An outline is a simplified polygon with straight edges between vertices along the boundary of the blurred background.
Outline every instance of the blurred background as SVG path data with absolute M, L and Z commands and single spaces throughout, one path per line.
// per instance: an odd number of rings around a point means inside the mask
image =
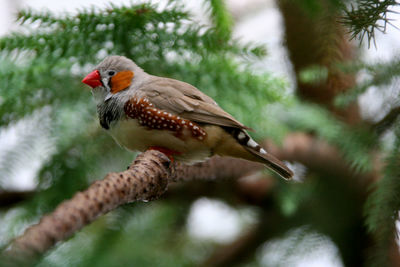
M 149 73 L 178 79 L 191 83 L 216 100 L 222 107 L 256 131 L 253 136 L 281 159 L 286 160 L 297 174 L 293 182 L 284 182 L 267 171 L 252 173 L 237 180 L 215 181 L 195 181 L 171 186 L 165 196 L 154 202 L 125 205 L 99 219 L 43 256 L 34 266 L 395 266 L 400 266 L 400 261 L 396 226 L 400 206 L 399 127 L 400 106 L 398 101 L 400 64 L 399 4 L 395 1 L 291 0 L 117 1 L 99 1 L 0 0 L 0 225 L 0 245 L 6 247 L 9 242 L 59 204 L 109 172 L 124 170 L 135 156 L 119 147 L 99 126 L 90 92 L 80 81 L 105 56 L 115 54 L 129 56 Z

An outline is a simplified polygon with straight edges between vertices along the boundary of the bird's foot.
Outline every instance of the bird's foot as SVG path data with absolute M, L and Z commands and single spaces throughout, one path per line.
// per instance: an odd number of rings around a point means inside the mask
M 172 157 L 175 155 L 179 155 L 183 153 L 173 150 L 163 147 L 156 146 L 152 146 L 148 148 L 150 149 L 148 150 L 155 150 L 159 151 L 167 156 L 171 161 L 172 162 L 174 162 L 174 158 Z

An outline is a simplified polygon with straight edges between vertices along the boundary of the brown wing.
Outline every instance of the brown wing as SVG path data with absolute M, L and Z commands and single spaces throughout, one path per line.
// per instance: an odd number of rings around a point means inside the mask
M 165 78 L 155 77 L 151 82 L 144 85 L 140 90 L 149 100 L 152 103 L 157 107 L 164 110 L 178 114 L 184 118 L 197 122 L 229 127 L 252 130 L 250 128 L 245 126 L 228 113 L 218 106 L 216 102 L 193 86 L 187 83 L 176 80 Z

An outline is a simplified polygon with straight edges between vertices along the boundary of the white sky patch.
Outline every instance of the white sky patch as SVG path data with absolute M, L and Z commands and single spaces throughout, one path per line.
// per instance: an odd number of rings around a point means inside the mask
M 398 250 L 400 250 L 400 237 L 399 239 L 400 235 L 400 212 L 397 212 L 398 216 L 397 220 L 395 222 L 395 226 L 397 233 L 397 235 L 395 237 L 396 243 L 398 247 Z
M 50 108 L 44 108 L 37 111 L 32 115 L 25 118 L 5 128 L 0 128 L 0 169 L 3 169 L 0 173 L 0 181 L 1 187 L 11 190 L 30 190 L 35 188 L 37 182 L 35 178 L 43 163 L 54 151 L 53 143 L 49 131 L 51 122 L 49 116 Z
M 255 213 L 248 209 L 244 210 L 238 210 L 231 207 L 225 203 L 219 200 L 214 200 L 206 198 L 201 198 L 193 203 L 188 217 L 187 230 L 192 237 L 203 240 L 209 240 L 220 243 L 229 243 L 236 239 L 241 233 L 244 227 L 247 227 L 254 221 Z
M 122 0 L 112 0 L 114 1 L 106 0 L 71 0 L 65 1 L 43 0 L 31 0 L 27 1 L 22 1 L 21 8 L 26 8 L 28 7 L 33 8 L 36 10 L 46 9 L 58 13 L 68 12 L 77 13 L 79 9 L 85 8 L 89 8 L 93 6 L 100 7 L 108 7 L 112 3 L 116 5 L 133 3 L 132 1 Z M 137 2 L 145 2 L 143 1 L 134 1 Z
M 381 88 L 371 87 L 363 94 L 359 98 L 359 104 L 363 118 L 373 121 L 377 121 L 384 117 L 389 110 L 394 106 L 400 105 L 399 98 L 399 87 L 400 81 L 398 77 L 391 85 L 388 85 L 389 90 Z M 368 47 L 368 43 L 365 39 L 362 45 L 363 49 L 362 59 L 366 62 L 370 64 L 381 61 L 386 62 L 393 60 L 395 55 L 400 56 L 400 30 L 390 25 L 387 25 L 386 34 L 378 31 L 375 32 L 375 38 L 377 46 L 375 47 L 372 41 L 369 50 Z M 387 17 L 393 25 L 400 29 L 400 7 L 390 9 L 398 13 L 388 12 Z
M 258 259 L 262 266 L 280 266 L 303 267 L 318 267 L 322 266 L 327 267 L 344 267 L 344 266 L 340 258 L 339 250 L 329 238 L 323 235 L 313 232 L 307 231 L 305 227 L 303 227 L 288 232 L 284 238 L 280 239 L 276 239 L 265 243 L 258 253 Z
M 288 55 L 284 43 L 284 37 L 282 17 L 278 9 L 272 1 L 265 1 L 265 6 L 258 9 L 238 22 L 233 33 L 234 37 L 245 42 L 252 42 L 258 44 L 265 45 L 267 49 L 267 57 L 260 61 L 255 62 L 252 69 L 263 72 L 267 71 L 279 76 L 285 77 L 293 83 L 294 81 L 293 71 L 291 65 L 288 60 Z

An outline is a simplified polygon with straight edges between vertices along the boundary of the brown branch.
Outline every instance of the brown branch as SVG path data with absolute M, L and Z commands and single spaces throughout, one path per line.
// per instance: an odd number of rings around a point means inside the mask
M 252 172 L 262 169 L 264 165 L 257 163 L 248 161 L 236 158 L 215 156 L 207 161 L 195 164 L 190 166 L 181 164 L 177 164 L 172 179 L 174 181 L 199 180 L 212 180 L 219 179 L 217 180 L 226 179 L 239 178 Z
M 373 125 L 372 127 L 378 135 L 381 135 L 386 130 L 391 127 L 396 120 L 400 114 L 400 106 L 394 108 L 382 119 Z
M 23 235 L 14 240 L 7 252 L 7 257 L 11 263 L 15 263 L 16 259 L 20 264 L 29 262 L 48 250 L 56 243 L 69 237 L 74 233 L 97 218 L 99 216 L 123 204 L 138 200 L 148 200 L 155 199 L 166 190 L 168 182 L 167 178 L 171 176 L 170 160 L 161 152 L 153 151 L 147 151 L 137 157 L 133 164 L 126 171 L 118 173 L 109 173 L 103 180 L 94 182 L 86 191 L 77 193 L 72 199 L 64 202 L 59 205 L 54 212 L 43 217 L 38 224 L 34 225 L 27 229 Z
M 238 159 L 215 157 L 206 162 L 190 166 L 179 164 L 174 166 L 166 156 L 158 151 L 150 150 L 139 155 L 126 171 L 118 173 L 110 173 L 102 180 L 96 181 L 86 191 L 77 193 L 73 198 L 60 204 L 54 212 L 43 217 L 39 223 L 28 228 L 23 235 L 15 239 L 6 252 L 6 260 L 11 264 L 23 264 L 34 260 L 52 247 L 58 242 L 66 239 L 98 217 L 112 210 L 121 205 L 138 200 L 152 200 L 157 198 L 166 191 L 169 182 L 199 179 L 223 179 L 231 177 L 239 177 L 260 168 L 262 165 Z
M 356 81 L 354 73 L 347 73 L 341 70 L 338 66 L 352 61 L 356 54 L 355 46 L 351 43 L 344 27 L 339 21 L 341 14 L 341 10 L 329 0 L 316 1 L 315 3 L 318 7 L 316 12 L 311 15 L 300 1 L 282 0 L 277 0 L 278 6 L 281 12 L 284 25 L 285 35 L 285 43 L 288 50 L 289 57 L 294 69 L 297 84 L 296 93 L 303 100 L 310 102 L 316 103 L 325 107 L 338 117 L 351 124 L 358 123 L 360 119 L 359 111 L 357 103 L 353 103 L 344 109 L 337 108 L 334 104 L 334 100 L 336 96 L 354 87 Z M 305 81 L 301 79 L 302 72 L 308 69 L 316 66 L 321 67 L 326 71 L 326 76 L 314 81 Z
M 20 202 L 28 199 L 32 197 L 35 193 L 35 191 L 31 190 L 33 191 L 0 191 L 0 208 L 8 208 Z
M 359 191 L 365 191 L 365 186 L 369 186 L 370 183 L 379 179 L 381 165 L 378 159 L 375 161 L 371 172 L 361 173 L 357 173 L 344 158 L 339 150 L 325 141 L 308 134 L 298 132 L 288 135 L 283 142 L 282 147 L 278 147 L 271 142 L 267 141 L 263 144 L 268 150 L 271 153 L 275 155 L 279 158 L 291 162 L 298 162 L 306 166 L 308 169 L 321 174 L 334 174 L 339 179 L 348 180 L 358 186 L 361 186 Z

